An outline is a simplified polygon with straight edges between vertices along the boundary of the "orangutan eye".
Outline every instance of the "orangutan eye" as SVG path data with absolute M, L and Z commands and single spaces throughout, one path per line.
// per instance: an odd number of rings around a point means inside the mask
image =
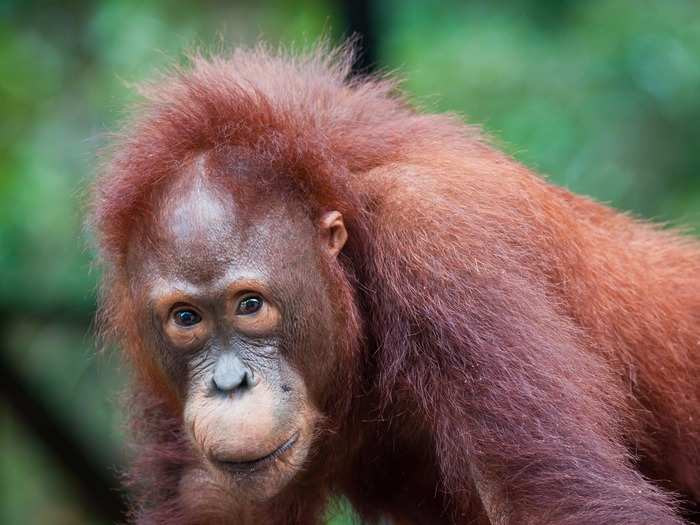
M 236 312 L 237 315 L 250 315 L 255 313 L 259 311 L 263 304 L 263 300 L 258 296 L 248 296 L 241 300 L 238 305 Z
M 189 309 L 181 309 L 176 311 L 173 315 L 176 324 L 185 327 L 189 327 L 201 322 L 201 317 L 198 313 L 193 310 Z

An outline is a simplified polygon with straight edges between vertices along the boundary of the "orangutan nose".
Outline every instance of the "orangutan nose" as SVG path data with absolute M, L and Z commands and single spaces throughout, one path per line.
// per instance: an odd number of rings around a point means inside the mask
M 219 358 L 215 366 L 212 382 L 216 391 L 224 393 L 230 393 L 239 390 L 249 389 L 254 385 L 252 379 L 252 374 L 235 354 L 231 352 L 223 352 Z

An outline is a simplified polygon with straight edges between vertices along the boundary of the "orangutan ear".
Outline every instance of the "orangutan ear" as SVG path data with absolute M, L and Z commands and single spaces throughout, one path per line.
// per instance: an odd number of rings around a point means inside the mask
M 341 213 L 337 211 L 331 211 L 324 214 L 321 218 L 320 223 L 322 243 L 322 247 L 331 257 L 336 257 L 345 244 L 348 236 Z

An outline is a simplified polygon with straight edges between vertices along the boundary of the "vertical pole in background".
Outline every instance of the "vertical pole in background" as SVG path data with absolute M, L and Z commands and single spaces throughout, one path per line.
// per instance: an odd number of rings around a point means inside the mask
M 354 73 L 359 74 L 366 74 L 375 71 L 377 67 L 378 51 L 378 36 L 372 0 L 346 0 L 341 3 L 345 22 L 345 35 L 358 38 L 357 47 L 357 53 L 353 68 Z

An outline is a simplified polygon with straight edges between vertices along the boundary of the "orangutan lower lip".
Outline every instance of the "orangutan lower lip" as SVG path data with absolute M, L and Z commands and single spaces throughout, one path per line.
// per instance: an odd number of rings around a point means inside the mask
M 247 473 L 252 472 L 272 463 L 282 455 L 294 446 L 299 436 L 298 430 L 286 441 L 272 452 L 256 459 L 244 461 L 235 461 L 215 459 L 216 463 L 227 470 L 236 473 Z

